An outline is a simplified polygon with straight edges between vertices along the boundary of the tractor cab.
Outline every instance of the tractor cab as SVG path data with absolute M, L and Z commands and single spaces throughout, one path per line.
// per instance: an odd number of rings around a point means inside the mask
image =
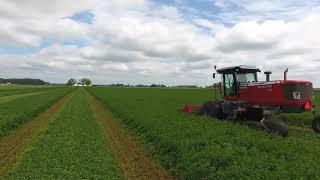
M 257 68 L 253 66 L 247 66 L 241 65 L 239 66 L 235 66 L 218 69 L 217 70 L 218 73 L 222 75 L 222 80 L 223 90 L 224 94 L 223 95 L 225 100 L 236 100 L 239 90 L 239 85 L 242 83 L 258 82 L 257 76 L 257 72 L 261 71 Z

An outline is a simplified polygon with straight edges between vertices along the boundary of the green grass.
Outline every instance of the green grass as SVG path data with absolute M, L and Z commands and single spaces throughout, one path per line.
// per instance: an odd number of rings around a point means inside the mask
M 32 96 L 43 93 L 44 92 L 29 92 L 31 93 L 27 93 L 12 95 L 0 97 L 0 104 L 8 103 L 9 102 L 19 98 L 25 97 Z
M 105 88 L 93 87 L 88 89 L 91 93 L 97 97 L 116 115 L 122 119 L 121 121 L 143 142 L 145 146 L 163 166 L 172 171 L 179 177 L 183 179 L 198 179 L 202 178 L 207 179 L 239 179 L 243 178 L 248 179 L 297 179 L 301 178 L 312 179 L 320 178 L 320 136 L 313 133 L 290 130 L 289 137 L 285 139 L 273 134 L 268 134 L 263 131 L 250 128 L 246 126 L 227 122 L 209 118 L 189 115 L 177 112 L 184 104 L 200 104 L 209 99 L 213 98 L 212 90 L 206 89 L 161 89 L 139 88 Z M 302 120 L 306 123 L 311 121 L 310 117 L 304 116 Z M 293 122 L 296 120 L 288 120 Z
M 30 120 L 35 117 L 39 113 L 45 111 L 50 105 L 59 99 L 72 89 L 64 87 L 62 88 L 54 88 L 50 90 L 43 90 L 43 93 L 38 94 L 30 96 L 24 96 L 8 101 L 8 99 L 3 99 L 6 103 L 0 103 L 0 138 L 8 134 L 19 126 L 25 122 Z M 1 97 L 0 99 L 1 102 Z
M 14 171 L 7 176 L 8 179 L 122 179 L 122 175 L 120 175 L 118 167 L 104 142 L 102 131 L 95 118 L 85 98 L 84 89 L 78 89 L 76 94 L 66 106 L 50 123 L 48 127 L 38 139 L 32 143 Z
M 0 83 L 0 91 L 5 90 L 10 90 L 25 89 L 40 89 L 45 88 L 56 87 L 60 87 L 57 85 L 19 85 L 15 84 L 7 85 L 1 85 Z
M 2 96 L 6 96 L 19 94 L 28 93 L 39 91 L 42 91 L 46 89 L 58 88 L 62 86 L 39 86 L 23 85 L 19 85 L 1 86 L 0 84 L 0 97 Z
M 37 92 L 41 92 L 45 90 L 51 90 L 55 88 L 60 88 L 62 87 L 54 86 L 21 86 L 16 86 L 8 88 L 9 87 L 5 88 L 0 86 L 0 97 L 2 97 L 16 95 L 31 93 Z

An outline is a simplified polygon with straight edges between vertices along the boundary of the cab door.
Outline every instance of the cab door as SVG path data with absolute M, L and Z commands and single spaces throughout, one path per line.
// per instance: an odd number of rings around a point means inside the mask
M 227 100 L 231 100 L 235 101 L 237 99 L 236 95 L 237 97 L 237 92 L 236 83 L 235 79 L 236 79 L 234 74 L 232 73 L 225 73 L 227 74 L 223 74 L 224 90 L 224 99 Z

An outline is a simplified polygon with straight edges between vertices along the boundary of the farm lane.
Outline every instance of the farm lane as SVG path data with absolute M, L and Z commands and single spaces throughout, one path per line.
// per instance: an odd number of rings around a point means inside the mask
M 47 125 L 50 119 L 62 109 L 67 104 L 74 94 L 74 90 L 60 99 L 44 112 L 39 114 L 35 118 L 21 126 L 8 136 L 0 140 L 0 178 L 6 174 L 14 165 L 18 157 L 22 154 L 24 150 L 27 146 L 41 131 L 41 129 Z
M 134 137 L 132 137 L 128 131 L 112 117 L 111 113 L 106 110 L 103 105 L 87 92 L 87 99 L 93 112 L 96 114 L 96 118 L 99 123 L 103 128 L 107 144 L 109 144 L 114 155 L 120 165 L 126 179 L 175 179 L 174 177 L 156 162 L 151 159 L 149 155 L 145 152 L 144 148 L 138 143 Z

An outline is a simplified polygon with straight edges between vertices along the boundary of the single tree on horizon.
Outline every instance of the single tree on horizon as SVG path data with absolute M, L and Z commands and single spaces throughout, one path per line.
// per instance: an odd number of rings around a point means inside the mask
M 76 79 L 70 78 L 72 79 L 69 79 L 66 85 L 69 86 L 73 86 L 77 83 Z
M 82 84 L 83 85 L 89 86 L 92 85 L 92 81 L 88 78 L 82 78 L 80 81 Z

